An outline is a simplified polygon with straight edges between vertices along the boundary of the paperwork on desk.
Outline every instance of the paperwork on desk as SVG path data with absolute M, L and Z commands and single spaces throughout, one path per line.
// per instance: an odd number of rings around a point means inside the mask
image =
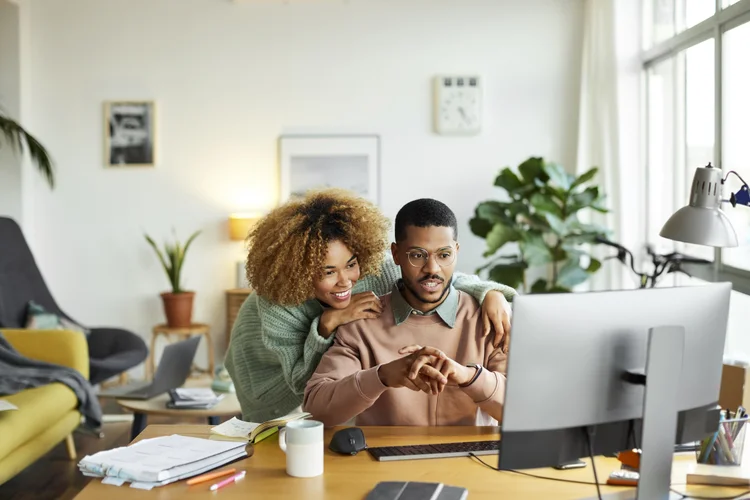
M 191 477 L 216 468 L 247 455 L 245 448 L 246 442 L 220 441 L 177 435 L 171 435 L 149 439 L 144 439 L 128 446 L 100 452 L 85 457 L 77 464 L 84 475 L 104 478 L 102 482 L 106 484 L 121 485 L 129 481 L 134 488 L 148 489 Z

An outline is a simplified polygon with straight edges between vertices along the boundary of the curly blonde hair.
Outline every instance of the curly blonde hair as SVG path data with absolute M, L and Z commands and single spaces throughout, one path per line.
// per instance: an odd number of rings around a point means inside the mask
M 327 244 L 332 241 L 341 241 L 357 256 L 362 276 L 378 273 L 388 244 L 389 221 L 374 204 L 345 190 L 334 188 L 310 192 L 303 198 L 291 201 L 273 210 L 262 219 L 249 234 L 248 256 L 246 263 L 246 273 L 249 283 L 257 294 L 277 303 L 285 305 L 296 305 L 314 297 L 314 284 L 320 277 L 327 253 Z

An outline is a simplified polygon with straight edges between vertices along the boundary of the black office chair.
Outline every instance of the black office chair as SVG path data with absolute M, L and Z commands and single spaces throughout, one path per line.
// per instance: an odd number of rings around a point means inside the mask
M 28 302 L 33 300 L 48 311 L 80 325 L 61 310 L 55 301 L 46 285 L 20 228 L 14 220 L 6 217 L 0 217 L 0 328 L 25 328 Z M 90 383 L 94 385 L 116 375 L 120 374 L 144 361 L 148 355 L 148 349 L 143 339 L 134 333 L 123 329 L 108 327 L 90 328 L 88 339 L 90 363 Z

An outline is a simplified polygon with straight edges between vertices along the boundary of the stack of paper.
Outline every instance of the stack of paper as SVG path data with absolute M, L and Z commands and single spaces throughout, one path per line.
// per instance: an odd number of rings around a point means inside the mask
M 240 420 L 235 417 L 215 427 L 211 428 L 211 433 L 218 436 L 236 439 L 241 439 L 252 443 L 256 443 L 277 432 L 279 428 L 284 426 L 291 421 L 311 417 L 310 413 L 304 412 L 291 414 L 272 420 L 261 423 L 248 422 Z
M 217 405 L 224 397 L 224 395 L 218 395 L 208 388 L 177 388 L 169 391 L 171 401 L 166 405 L 170 408 L 179 409 L 179 408 L 190 409 L 210 409 Z
M 106 484 L 121 485 L 129 481 L 134 488 L 149 489 L 200 474 L 246 456 L 245 443 L 221 441 L 174 435 L 149 439 L 145 439 L 131 445 L 101 452 L 83 458 L 78 465 L 84 475 L 104 478 L 102 482 Z

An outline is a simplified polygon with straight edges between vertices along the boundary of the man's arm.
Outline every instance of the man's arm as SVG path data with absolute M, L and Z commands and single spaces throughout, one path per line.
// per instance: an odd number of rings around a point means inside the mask
M 315 372 L 307 384 L 304 396 L 303 409 L 311 413 L 313 418 L 322 422 L 327 426 L 339 425 L 358 415 L 369 408 L 387 388 L 381 381 L 378 375 L 378 366 L 363 371 L 358 347 L 347 341 L 358 336 L 353 326 L 340 326 L 333 344 L 323 356 Z
M 504 401 L 507 364 L 507 355 L 503 352 L 501 348 L 495 348 L 491 352 L 480 373 L 470 384 L 462 389 L 481 409 L 499 422 L 502 420 Z M 471 376 L 476 375 L 476 370 L 471 370 L 475 373 Z M 487 348 L 492 348 L 491 343 Z

